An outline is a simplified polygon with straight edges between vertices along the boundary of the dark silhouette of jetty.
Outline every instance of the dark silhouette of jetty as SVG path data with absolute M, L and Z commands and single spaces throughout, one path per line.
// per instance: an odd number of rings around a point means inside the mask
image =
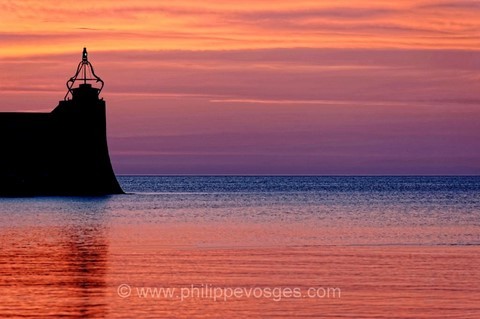
M 96 196 L 112 194 L 122 194 L 123 192 L 114 174 L 109 157 L 106 135 L 106 116 L 105 101 L 98 97 L 105 83 L 95 73 L 93 67 L 89 61 L 87 51 L 84 47 L 81 61 L 74 76 L 67 81 L 67 95 L 51 113 L 0 113 L 0 196 Z M 93 88 L 92 83 L 101 86 Z M 80 84 L 74 88 L 75 83 Z

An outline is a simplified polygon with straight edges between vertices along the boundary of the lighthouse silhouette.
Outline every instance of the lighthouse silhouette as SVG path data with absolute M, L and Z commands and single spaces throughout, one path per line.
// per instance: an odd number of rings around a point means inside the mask
M 108 149 L 106 131 L 106 103 L 100 96 L 104 83 L 95 73 L 92 65 L 89 61 L 86 48 L 84 47 L 81 60 L 74 76 L 67 81 L 67 95 L 51 113 L 0 113 L 0 196 L 96 196 L 112 194 L 122 194 L 123 192 L 115 176 L 110 160 Z

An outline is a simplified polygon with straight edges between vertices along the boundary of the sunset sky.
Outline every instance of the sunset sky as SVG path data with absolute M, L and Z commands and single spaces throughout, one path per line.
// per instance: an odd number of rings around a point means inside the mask
M 480 174 L 480 0 L 355 1 L 282 1 L 218 1 L 210 0 L 150 1 L 146 0 L 126 1 L 54 1 L 2 0 L 0 4 L 0 111 L 51 111 L 66 93 L 65 81 L 74 74 L 85 45 L 96 72 L 106 83 L 101 96 L 107 101 L 109 144 L 112 161 L 117 174 Z

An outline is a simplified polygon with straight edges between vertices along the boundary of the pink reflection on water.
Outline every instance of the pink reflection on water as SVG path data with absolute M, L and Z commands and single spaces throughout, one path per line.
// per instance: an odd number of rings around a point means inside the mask
M 107 291 L 106 277 L 108 258 L 108 240 L 104 229 L 95 227 L 17 227 L 2 231 L 0 238 L 0 284 L 1 290 L 0 317 L 28 317 L 32 316 L 49 317 L 63 316 L 77 318 L 106 317 L 108 311 L 106 295 Z
M 12 227 L 2 230 L 0 257 L 0 285 L 2 293 L 0 312 L 3 318 L 17 315 L 51 317 L 62 315 L 79 318 L 166 317 L 213 317 L 278 316 L 283 317 L 302 316 L 365 317 L 388 318 L 392 317 L 415 318 L 461 317 L 466 318 L 477 318 L 480 313 L 479 271 L 480 253 L 478 246 L 382 245 L 382 239 L 375 245 L 367 241 L 385 235 L 385 244 L 397 235 L 414 236 L 418 229 L 398 228 L 387 229 L 360 227 L 323 228 L 316 224 L 303 223 L 277 224 L 216 222 L 184 223 L 179 222 L 167 224 L 128 224 L 70 226 Z M 311 287 L 337 287 L 341 289 L 341 298 L 287 298 L 277 301 L 267 298 L 245 297 L 214 301 L 210 298 L 192 297 L 182 301 L 177 298 L 138 297 L 135 292 L 140 287 L 187 288 L 207 285 L 226 288 L 299 288 L 305 291 Z M 440 232 L 454 236 L 456 228 L 423 228 L 426 236 L 439 236 Z M 133 293 L 127 298 L 119 297 L 117 289 L 120 284 L 129 284 Z M 363 230 L 365 246 L 352 246 L 344 243 L 358 239 Z

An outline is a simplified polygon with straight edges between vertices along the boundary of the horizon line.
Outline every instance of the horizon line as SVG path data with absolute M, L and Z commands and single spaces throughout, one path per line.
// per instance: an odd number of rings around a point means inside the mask
M 247 177 L 251 176 L 280 177 L 342 177 L 480 177 L 480 174 L 116 174 L 116 176 L 143 176 L 147 177 L 164 176 L 193 176 L 191 177 L 200 176 L 213 176 L 236 176 L 240 177 L 244 176 Z

